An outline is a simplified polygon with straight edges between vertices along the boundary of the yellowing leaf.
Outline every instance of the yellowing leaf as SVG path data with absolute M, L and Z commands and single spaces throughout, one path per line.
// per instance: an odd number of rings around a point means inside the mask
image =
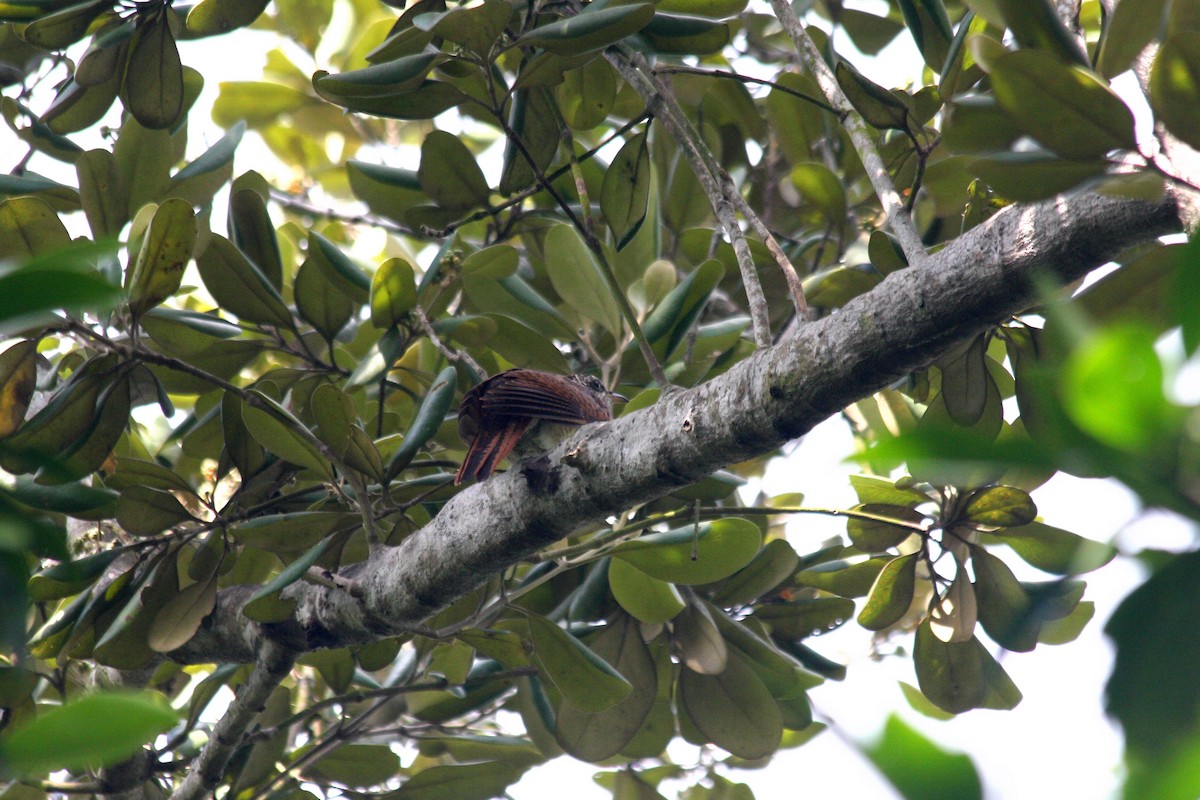
M 136 317 L 161 303 L 180 287 L 185 266 L 192 254 L 197 234 L 195 215 L 189 203 L 173 197 L 165 201 L 155 212 L 148 228 L 127 282 L 130 310 Z

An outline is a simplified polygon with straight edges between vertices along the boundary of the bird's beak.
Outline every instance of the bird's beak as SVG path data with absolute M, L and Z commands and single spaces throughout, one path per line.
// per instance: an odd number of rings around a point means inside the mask
M 616 402 L 624 403 L 628 403 L 630 399 L 617 392 L 609 391 L 608 393 L 611 398 Z

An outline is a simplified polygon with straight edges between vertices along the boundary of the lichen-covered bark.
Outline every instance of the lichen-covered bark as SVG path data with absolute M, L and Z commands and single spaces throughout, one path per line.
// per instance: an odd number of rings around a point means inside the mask
M 1075 280 L 1129 246 L 1181 228 L 1175 203 L 1126 200 L 1079 194 L 1032 206 L 1012 206 L 948 245 L 920 268 L 901 270 L 830 317 L 803 326 L 787 341 L 760 352 L 700 387 L 667 393 L 656 405 L 607 424 L 589 427 L 551 454 L 560 484 L 555 494 L 536 493 L 517 469 L 495 477 L 456 495 L 429 524 L 394 548 L 381 548 L 366 562 L 344 570 L 346 589 L 301 583 L 289 589 L 299 604 L 294 620 L 261 630 L 239 614 L 247 594 L 236 587 L 224 591 L 198 636 L 170 656 L 180 662 L 252 661 L 264 636 L 286 640 L 288 648 L 307 649 L 367 642 L 415 627 L 437 610 L 525 556 L 579 528 L 698 479 L 716 469 L 773 450 L 854 402 L 938 357 L 948 347 L 1034 304 L 1036 276 L 1048 276 L 1064 283 Z

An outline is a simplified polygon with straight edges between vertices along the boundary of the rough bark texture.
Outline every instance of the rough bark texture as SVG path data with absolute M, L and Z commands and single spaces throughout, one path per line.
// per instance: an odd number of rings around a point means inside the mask
M 343 570 L 351 590 L 299 583 L 289 590 L 299 605 L 293 621 L 261 629 L 238 613 L 249 592 L 236 586 L 221 592 L 216 609 L 193 640 L 170 655 L 180 662 L 253 661 L 265 635 L 298 650 L 362 643 L 405 631 L 511 564 L 579 528 L 698 479 L 716 469 L 777 448 L 848 405 L 930 362 L 951 346 L 1034 304 L 1037 275 L 1068 283 L 1109 260 L 1126 247 L 1181 228 L 1174 203 L 1123 200 L 1079 194 L 1033 206 L 1013 206 L 948 245 L 920 268 L 900 270 L 829 318 L 803 326 L 787 341 L 760 352 L 700 387 L 668 393 L 656 405 L 609 423 L 589 427 L 550 455 L 558 486 L 553 494 L 534 492 L 518 468 L 455 495 L 432 522 L 396 547 L 377 550 L 368 561 Z

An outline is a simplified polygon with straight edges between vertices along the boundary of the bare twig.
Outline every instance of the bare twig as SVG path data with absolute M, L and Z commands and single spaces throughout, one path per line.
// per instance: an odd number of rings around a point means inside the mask
M 741 213 L 764 243 L 785 276 L 798 316 L 806 317 L 808 309 L 799 278 L 793 266 L 765 224 L 741 194 L 731 178 L 704 143 L 699 133 L 683 113 L 670 86 L 642 56 L 628 48 L 611 48 L 608 53 L 608 59 L 627 82 L 634 88 L 680 144 L 684 155 L 709 199 L 719 222 L 730 240 L 742 277 L 752 321 L 756 344 L 761 347 L 769 346 L 772 340 L 767 305 L 745 235 L 737 221 L 734 211 Z
M 452 363 L 464 362 L 481 378 L 487 377 L 487 373 L 465 350 L 455 350 L 446 345 L 434 329 L 423 309 L 418 304 L 413 310 L 414 314 L 425 333 L 435 347 L 446 359 Z
M 849 102 L 788 0 L 771 0 L 771 5 L 785 30 L 793 40 L 800 57 L 814 77 L 847 131 L 886 214 L 889 225 L 910 265 L 919 266 L 927 259 L 927 254 L 908 212 L 868 131 L 865 121 Z

